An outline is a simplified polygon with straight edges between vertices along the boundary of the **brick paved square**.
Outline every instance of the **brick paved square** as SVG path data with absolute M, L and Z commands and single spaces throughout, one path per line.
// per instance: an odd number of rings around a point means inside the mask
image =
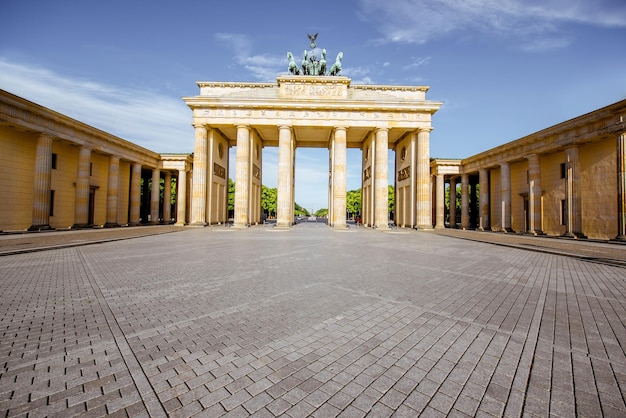
M 302 224 L 287 232 L 271 233 L 263 226 L 229 233 L 219 228 L 180 228 L 180 232 L 145 236 L 100 244 L 0 255 L 0 415 L 174 416 L 373 416 L 425 414 L 467 416 L 484 413 L 497 416 L 529 414 L 568 416 L 605 414 L 626 415 L 626 303 L 625 268 L 618 264 L 596 263 L 575 254 L 596 243 L 568 243 L 568 255 L 559 254 L 560 240 L 543 252 L 509 246 L 501 234 L 473 233 L 471 242 L 432 231 L 410 231 L 400 234 L 353 228 L 344 233 Z

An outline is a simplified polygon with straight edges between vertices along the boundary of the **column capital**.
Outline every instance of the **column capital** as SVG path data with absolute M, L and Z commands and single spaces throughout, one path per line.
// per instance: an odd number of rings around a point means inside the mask
M 390 129 L 387 127 L 376 127 L 375 130 L 375 132 L 382 132 L 380 131 L 388 132 Z
M 198 128 L 203 128 L 208 129 L 208 125 L 204 123 L 198 123 L 194 122 L 193 124 L 192 122 L 192 126 L 197 129 Z
M 344 126 L 337 126 L 333 128 L 333 132 L 340 131 L 347 131 L 348 127 Z

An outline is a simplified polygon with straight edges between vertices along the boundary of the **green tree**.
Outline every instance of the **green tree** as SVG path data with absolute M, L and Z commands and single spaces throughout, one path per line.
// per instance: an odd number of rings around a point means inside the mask
M 299 204 L 295 203 L 294 212 L 295 216 L 310 216 L 310 215 L 309 211 L 305 208 L 301 207 Z
M 323 209 L 319 209 L 313 214 L 317 217 L 326 217 L 328 214 L 328 209 L 326 208 L 321 208 Z
M 395 208 L 395 191 L 394 186 L 390 185 L 388 185 L 388 213 L 394 212 Z
M 229 213 L 234 212 L 235 190 L 235 182 L 231 180 L 233 179 L 228 178 L 228 209 Z
M 261 205 L 262 209 L 266 212 L 268 217 L 276 216 L 277 204 L 277 188 L 269 188 L 264 185 L 262 185 Z
M 348 191 L 346 194 L 346 210 L 352 219 L 353 217 L 361 212 L 362 202 L 362 191 L 360 187 L 359 189 L 355 190 Z

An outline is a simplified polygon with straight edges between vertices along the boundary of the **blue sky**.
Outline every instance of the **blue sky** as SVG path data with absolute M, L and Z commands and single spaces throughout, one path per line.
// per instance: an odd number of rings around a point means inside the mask
M 429 85 L 428 98 L 445 103 L 434 116 L 431 137 L 431 157 L 463 158 L 626 98 L 626 3 L 622 0 L 403 0 L 234 1 L 85 1 L 1 0 L 0 5 L 0 88 L 158 152 L 193 152 L 192 114 L 180 97 L 198 95 L 197 81 L 275 82 L 276 76 L 287 71 L 286 51 L 299 55 L 308 45 L 307 33 L 319 33 L 317 43 L 333 57 L 341 50 L 344 54 L 342 74 L 357 84 Z M 296 202 L 310 209 L 327 207 L 327 149 L 298 149 L 296 164 Z M 275 188 L 277 179 L 277 148 L 264 148 L 263 183 Z M 348 152 L 348 190 L 360 187 L 360 151 Z

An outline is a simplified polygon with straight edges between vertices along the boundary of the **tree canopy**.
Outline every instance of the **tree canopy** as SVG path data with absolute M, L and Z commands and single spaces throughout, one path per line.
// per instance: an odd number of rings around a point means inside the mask
M 261 207 L 268 217 L 275 217 L 277 213 L 277 188 L 270 188 L 262 184 L 261 197 Z M 234 211 L 235 182 L 229 178 L 228 181 L 228 207 L 229 211 Z M 294 212 L 295 216 L 309 216 L 309 211 L 305 208 L 301 207 L 298 203 L 295 203 L 294 208 Z

